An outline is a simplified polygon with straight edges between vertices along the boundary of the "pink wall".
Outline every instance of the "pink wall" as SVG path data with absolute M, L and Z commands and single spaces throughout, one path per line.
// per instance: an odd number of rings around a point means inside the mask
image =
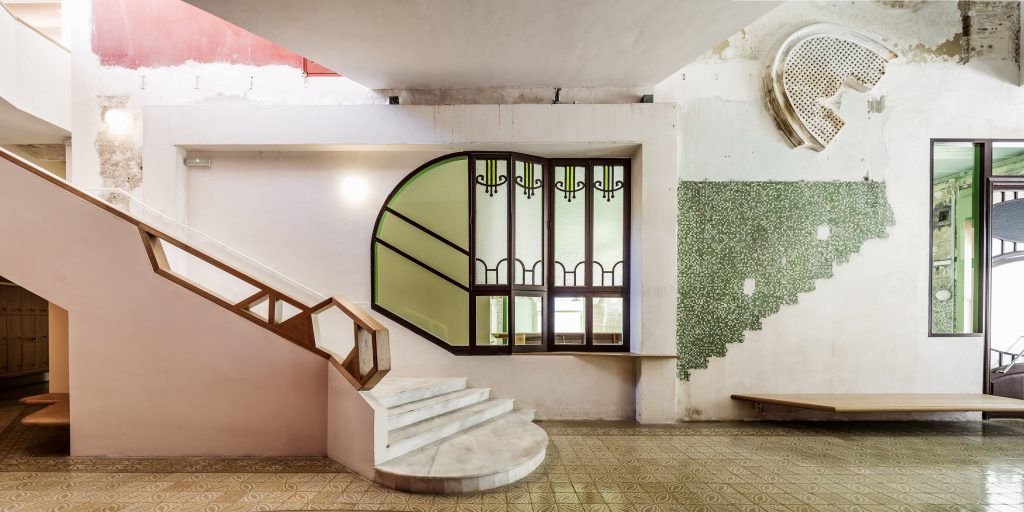
M 102 65 L 132 68 L 172 66 L 182 64 L 190 60 L 201 63 L 224 63 L 262 66 L 278 64 L 302 68 L 302 57 L 180 0 L 92 0 L 93 24 L 92 46 Z
M 1 158 L 0 161 L 0 241 L 0 274 L 70 311 L 70 339 L 71 447 L 73 455 L 323 455 L 326 451 L 326 399 L 328 362 L 153 273 L 136 226 Z

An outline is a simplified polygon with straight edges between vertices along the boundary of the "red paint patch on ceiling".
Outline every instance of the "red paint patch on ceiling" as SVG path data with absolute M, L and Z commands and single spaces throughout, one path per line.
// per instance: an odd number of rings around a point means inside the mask
M 92 47 L 103 65 L 129 68 L 174 66 L 190 61 L 201 63 L 223 63 L 260 66 L 271 65 L 285 65 L 303 69 L 303 57 L 179 0 L 92 0 L 93 22 Z

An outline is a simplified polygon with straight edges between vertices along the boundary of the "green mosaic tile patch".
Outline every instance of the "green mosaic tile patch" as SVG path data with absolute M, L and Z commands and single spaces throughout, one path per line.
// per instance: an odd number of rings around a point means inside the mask
M 798 294 L 813 291 L 816 280 L 831 278 L 834 264 L 846 262 L 868 239 L 885 238 L 887 227 L 894 223 L 892 210 L 887 200 L 885 184 L 876 182 L 683 182 L 679 186 L 677 342 L 679 378 L 688 380 L 692 370 L 706 368 L 710 357 L 725 357 L 728 344 L 743 342 L 745 331 L 759 330 L 763 319 L 777 312 L 783 304 L 796 304 Z

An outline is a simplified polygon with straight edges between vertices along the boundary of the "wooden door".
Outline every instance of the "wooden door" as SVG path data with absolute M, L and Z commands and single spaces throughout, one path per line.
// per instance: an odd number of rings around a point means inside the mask
M 48 372 L 48 301 L 22 288 L 5 281 L 0 281 L 0 378 Z

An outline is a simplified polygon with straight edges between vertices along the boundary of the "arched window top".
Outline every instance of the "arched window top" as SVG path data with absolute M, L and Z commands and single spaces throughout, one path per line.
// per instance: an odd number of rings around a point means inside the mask
M 628 265 L 629 159 L 551 159 L 515 153 L 465 152 L 438 157 L 413 171 L 392 191 L 377 217 L 372 244 L 373 308 L 436 343 L 456 353 L 503 353 L 545 350 L 600 351 L 628 350 Z

